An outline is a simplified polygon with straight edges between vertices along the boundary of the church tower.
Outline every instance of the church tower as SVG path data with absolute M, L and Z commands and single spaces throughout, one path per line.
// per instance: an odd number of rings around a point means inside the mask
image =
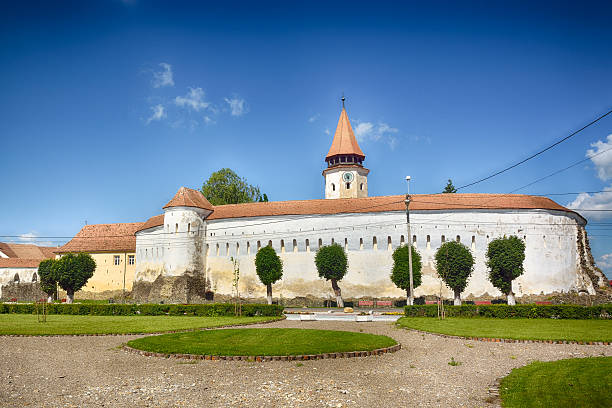
M 342 97 L 342 109 L 338 123 L 330 149 L 326 156 L 325 160 L 327 164 L 327 168 L 322 172 L 325 179 L 325 199 L 347 198 L 368 197 L 367 177 L 369 170 L 362 165 L 365 156 L 358 144 L 349 120 L 344 104 L 346 98 Z

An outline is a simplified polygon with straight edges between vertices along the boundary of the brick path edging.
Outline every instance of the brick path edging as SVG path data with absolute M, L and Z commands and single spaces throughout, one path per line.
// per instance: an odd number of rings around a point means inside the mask
M 304 355 L 267 356 L 230 356 L 208 355 L 180 354 L 172 354 L 151 352 L 137 349 L 124 345 L 122 349 L 128 352 L 137 354 L 148 357 L 156 357 L 182 359 L 203 360 L 249 361 L 261 362 L 276 361 L 301 361 L 327 359 L 363 357 L 378 355 L 395 352 L 401 350 L 401 344 L 399 343 L 393 346 L 367 351 L 342 352 Z
M 89 334 L 52 334 L 48 335 L 44 334 L 8 334 L 0 335 L 0 338 L 5 337 L 80 337 L 114 336 L 145 335 L 156 335 L 177 333 L 219 329 L 238 327 L 260 324 L 268 324 L 278 322 L 286 319 L 286 316 L 281 316 L 277 319 L 274 319 L 257 322 L 250 322 L 209 327 L 200 328 L 184 329 L 156 332 L 144 332 L 120 333 L 95 334 L 97 333 Z
M 419 330 L 410 328 L 406 328 L 408 329 L 423 334 L 434 335 L 439 337 L 455 339 L 470 340 L 486 342 L 509 343 L 534 343 L 557 344 L 565 344 L 588 345 L 611 345 L 611 342 L 582 341 L 562 340 L 537 340 L 515 339 L 494 338 L 486 337 L 478 337 L 464 336 L 450 335 Z

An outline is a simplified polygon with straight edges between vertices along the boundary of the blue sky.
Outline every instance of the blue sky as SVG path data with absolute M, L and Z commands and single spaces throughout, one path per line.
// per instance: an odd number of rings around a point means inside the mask
M 347 95 L 347 110 L 367 158 L 370 196 L 404 193 L 406 174 L 413 176 L 413 193 L 440 192 L 449 176 L 459 187 L 509 165 L 563 137 L 612 108 L 612 24 L 612 7 L 604 2 L 521 2 L 485 3 L 432 2 L 425 4 L 385 2 L 256 2 L 245 3 L 132 1 L 3 2 L 0 17 L 0 119 L 2 190 L 0 205 L 0 234 L 30 237 L 73 236 L 84 223 L 140 222 L 157 213 L 181 185 L 198 189 L 211 172 L 228 166 L 267 193 L 271 200 L 322 198 L 324 190 L 321 172 L 340 111 L 340 95 Z M 507 193 L 542 176 L 612 147 L 612 115 L 527 164 L 462 192 Z M 612 190 L 612 151 L 518 192 L 539 194 Z M 612 276 L 612 228 L 599 223 L 612 222 L 605 212 L 587 213 L 593 251 L 600 265 Z M 550 196 L 560 204 L 583 208 L 612 208 L 612 193 Z M 44 243 L 56 239 L 33 238 Z

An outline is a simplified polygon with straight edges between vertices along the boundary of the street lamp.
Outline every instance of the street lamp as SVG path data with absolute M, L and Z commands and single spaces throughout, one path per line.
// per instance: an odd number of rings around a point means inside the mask
M 408 252 L 409 266 L 409 279 L 410 283 L 409 290 L 408 305 L 413 305 L 414 303 L 413 275 L 412 254 L 412 241 L 410 225 L 409 209 L 409 205 L 411 200 L 410 191 L 410 183 L 411 177 L 406 175 L 407 186 L 408 188 L 405 200 L 406 207 L 407 227 L 407 237 L 409 248 Z

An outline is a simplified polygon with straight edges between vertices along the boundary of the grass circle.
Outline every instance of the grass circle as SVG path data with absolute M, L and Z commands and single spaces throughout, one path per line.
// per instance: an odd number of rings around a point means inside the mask
M 500 394 L 504 407 L 512 408 L 517 407 L 610 407 L 610 386 L 612 382 L 612 357 L 596 357 L 592 358 L 569 359 L 550 362 L 534 362 L 526 366 L 515 369 L 501 381 Z
M 255 328 L 251 329 L 233 329 L 211 330 L 151 336 L 129 341 L 128 346 L 140 350 L 168 354 L 181 354 L 235 356 L 281 356 L 318 354 L 340 352 L 367 351 L 393 346 L 397 344 L 395 340 L 387 336 L 345 331 L 281 328 Z

